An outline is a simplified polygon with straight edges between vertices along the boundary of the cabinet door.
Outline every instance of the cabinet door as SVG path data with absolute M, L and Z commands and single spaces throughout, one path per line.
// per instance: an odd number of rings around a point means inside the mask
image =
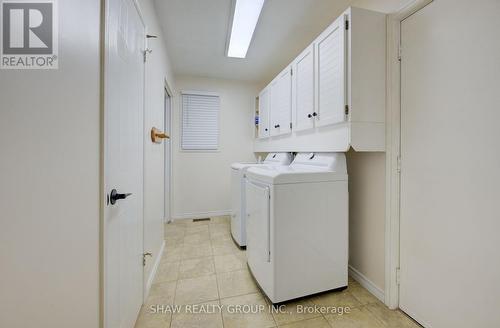
M 293 80 L 292 97 L 292 110 L 294 118 L 293 130 L 302 130 L 314 127 L 315 108 L 314 99 L 314 48 L 312 44 L 300 54 L 294 62 L 293 67 L 292 82 Z
M 315 47 L 316 85 L 316 100 L 317 108 L 316 125 L 319 126 L 344 122 L 346 117 L 345 113 L 346 97 L 346 37 L 345 18 L 343 14 L 319 36 L 314 43 Z
M 284 134 L 291 132 L 291 108 L 292 98 L 291 91 L 292 87 L 291 74 L 291 66 L 289 66 L 276 77 L 271 84 L 270 107 L 270 115 L 271 119 L 270 128 L 270 135 L 272 136 Z
M 265 88 L 259 95 L 259 129 L 258 134 L 259 138 L 269 137 L 269 106 L 269 97 L 269 88 Z

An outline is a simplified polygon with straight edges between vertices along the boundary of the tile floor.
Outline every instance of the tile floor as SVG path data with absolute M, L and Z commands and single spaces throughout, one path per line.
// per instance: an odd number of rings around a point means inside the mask
M 290 327 L 379 328 L 388 327 L 392 328 L 421 327 L 401 312 L 388 310 L 382 303 L 355 281 L 350 279 L 348 288 L 344 291 L 326 293 L 286 304 L 285 313 L 270 311 L 268 301 L 261 293 L 250 275 L 246 265 L 245 251 L 239 250 L 230 237 L 229 217 L 215 217 L 208 221 L 194 222 L 190 220 L 180 220 L 166 225 L 165 235 L 166 247 L 153 285 L 146 303 L 143 307 L 135 328 L 201 327 L 206 328 L 214 327 L 239 328 Z M 343 314 L 299 313 L 296 305 L 309 306 L 350 307 L 351 311 Z M 176 314 L 168 310 L 153 313 L 150 307 L 161 310 L 157 305 L 174 305 L 170 308 L 164 306 L 163 309 L 179 309 Z M 204 313 L 192 313 L 196 309 L 191 305 L 198 305 L 199 312 L 203 309 L 209 309 Z M 243 313 L 261 306 L 263 310 L 256 313 Z

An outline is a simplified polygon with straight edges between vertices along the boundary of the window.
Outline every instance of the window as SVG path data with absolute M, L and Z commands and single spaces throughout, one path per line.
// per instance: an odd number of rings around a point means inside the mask
M 217 150 L 219 141 L 219 123 L 220 97 L 216 94 L 200 92 L 182 92 L 182 129 L 181 146 L 183 150 Z

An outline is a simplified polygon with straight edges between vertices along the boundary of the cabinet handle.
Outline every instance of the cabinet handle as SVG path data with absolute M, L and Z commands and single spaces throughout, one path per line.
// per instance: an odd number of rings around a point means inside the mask
M 268 128 L 265 128 L 265 131 L 268 131 Z
M 318 114 L 315 112 L 313 112 L 312 116 L 316 117 Z
M 310 114 L 307 115 L 308 118 L 312 118 L 312 115 Z
M 279 124 L 274 126 L 275 128 L 279 128 L 281 126 Z

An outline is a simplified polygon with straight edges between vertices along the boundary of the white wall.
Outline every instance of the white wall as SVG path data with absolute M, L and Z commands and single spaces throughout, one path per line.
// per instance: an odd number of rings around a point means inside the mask
M 385 251 L 384 247 L 385 243 L 385 161 L 386 157 L 385 153 L 356 152 L 351 149 L 347 154 L 347 162 L 349 178 L 349 264 L 363 275 L 382 291 L 384 290 L 385 278 Z
M 59 2 L 59 70 L 0 70 L 0 282 L 0 327 L 18 328 L 31 327 L 68 327 L 95 328 L 99 326 L 99 298 L 100 152 L 100 57 L 99 46 L 100 24 L 100 0 L 65 0 Z
M 156 144 L 151 142 L 150 131 L 153 126 L 162 130 L 164 126 L 164 96 L 165 80 L 167 80 L 169 87 L 174 88 L 174 79 L 168 54 L 154 5 L 153 0 L 141 0 L 139 3 L 146 26 L 147 33 L 158 37 L 148 40 L 148 46 L 152 51 L 148 56 L 145 69 L 145 117 L 144 138 L 145 142 L 144 149 L 144 251 L 152 253 L 152 257 L 146 259 L 145 273 L 146 287 L 146 294 L 152 278 L 154 264 L 159 258 L 160 252 L 164 238 L 163 230 L 164 218 L 164 176 L 165 170 L 164 143 Z
M 196 152 L 180 151 L 180 136 L 181 128 L 180 123 L 181 115 L 180 96 L 176 97 L 173 109 L 172 135 L 173 159 L 173 218 L 217 215 L 230 210 L 230 164 L 239 161 L 251 161 L 255 160 L 253 153 L 254 124 L 255 98 L 258 93 L 258 84 L 235 81 L 192 77 L 176 77 L 176 88 L 179 92 L 183 90 L 194 90 L 211 91 L 219 93 L 221 102 L 220 121 L 220 133 L 219 152 Z

